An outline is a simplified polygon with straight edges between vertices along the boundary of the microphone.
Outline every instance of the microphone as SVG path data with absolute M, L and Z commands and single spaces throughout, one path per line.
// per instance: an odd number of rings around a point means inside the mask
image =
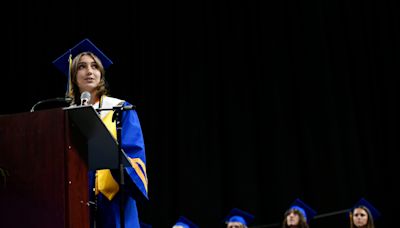
M 89 92 L 85 91 L 81 94 L 80 100 L 81 98 L 81 105 L 88 105 L 91 98 L 91 94 Z

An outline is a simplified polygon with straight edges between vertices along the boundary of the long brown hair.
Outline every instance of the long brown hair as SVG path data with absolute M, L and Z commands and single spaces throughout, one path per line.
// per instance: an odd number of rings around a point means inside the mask
M 105 79 L 105 70 L 103 65 L 101 61 L 96 55 L 91 52 L 83 52 L 79 54 L 73 59 L 71 66 L 71 90 L 69 91 L 69 95 L 72 99 L 72 104 L 76 104 L 80 103 L 80 93 L 81 93 L 77 84 L 77 75 L 79 60 L 80 60 L 82 56 L 87 55 L 93 58 L 96 63 L 101 74 L 100 82 L 97 88 L 96 89 L 97 91 L 96 96 L 100 97 L 104 95 L 108 95 L 109 91 L 107 83 Z

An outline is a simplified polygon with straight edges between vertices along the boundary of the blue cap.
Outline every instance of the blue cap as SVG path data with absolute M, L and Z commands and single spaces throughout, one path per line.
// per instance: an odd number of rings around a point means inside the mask
M 242 224 L 247 226 L 249 224 L 254 220 L 254 215 L 244 211 L 237 208 L 233 208 L 228 215 L 225 220 L 226 223 L 233 222 L 238 222 Z
M 304 217 L 306 221 L 308 221 L 312 219 L 312 218 L 318 213 L 302 201 L 300 199 L 296 199 L 291 205 L 289 209 L 290 210 L 296 210 L 300 212 Z
M 62 55 L 53 61 L 53 63 L 58 70 L 59 70 L 68 77 L 70 69 L 69 68 L 69 62 L 70 54 L 72 59 L 82 52 L 91 52 L 97 56 L 100 60 L 102 62 L 103 66 L 105 69 L 109 67 L 113 62 L 98 48 L 88 39 L 86 38 L 77 44 Z
M 374 220 L 378 219 L 381 215 L 381 213 L 369 202 L 364 198 L 361 198 L 353 207 L 351 210 L 352 213 L 356 207 L 357 208 L 358 208 L 363 206 L 367 208 L 369 208 L 368 209 Z
M 140 223 L 140 228 L 152 228 L 152 225 L 141 222 Z
M 195 224 L 187 218 L 183 216 L 180 216 L 177 221 L 175 225 L 173 226 L 181 226 L 185 228 L 198 228 L 198 225 Z

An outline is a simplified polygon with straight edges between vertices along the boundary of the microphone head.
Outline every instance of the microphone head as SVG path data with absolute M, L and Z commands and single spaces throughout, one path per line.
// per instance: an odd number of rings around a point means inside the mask
M 81 98 L 80 96 L 81 101 L 81 105 L 87 105 L 91 98 L 91 94 L 89 92 L 85 91 L 81 93 Z

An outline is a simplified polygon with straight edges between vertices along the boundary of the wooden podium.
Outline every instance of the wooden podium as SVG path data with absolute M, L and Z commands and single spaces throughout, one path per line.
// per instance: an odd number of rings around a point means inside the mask
M 90 228 L 89 207 L 88 171 L 103 168 L 115 169 L 119 168 L 118 144 L 98 116 L 95 110 L 90 105 L 72 108 L 43 110 L 41 111 L 0 116 L 0 227 L 63 228 Z

